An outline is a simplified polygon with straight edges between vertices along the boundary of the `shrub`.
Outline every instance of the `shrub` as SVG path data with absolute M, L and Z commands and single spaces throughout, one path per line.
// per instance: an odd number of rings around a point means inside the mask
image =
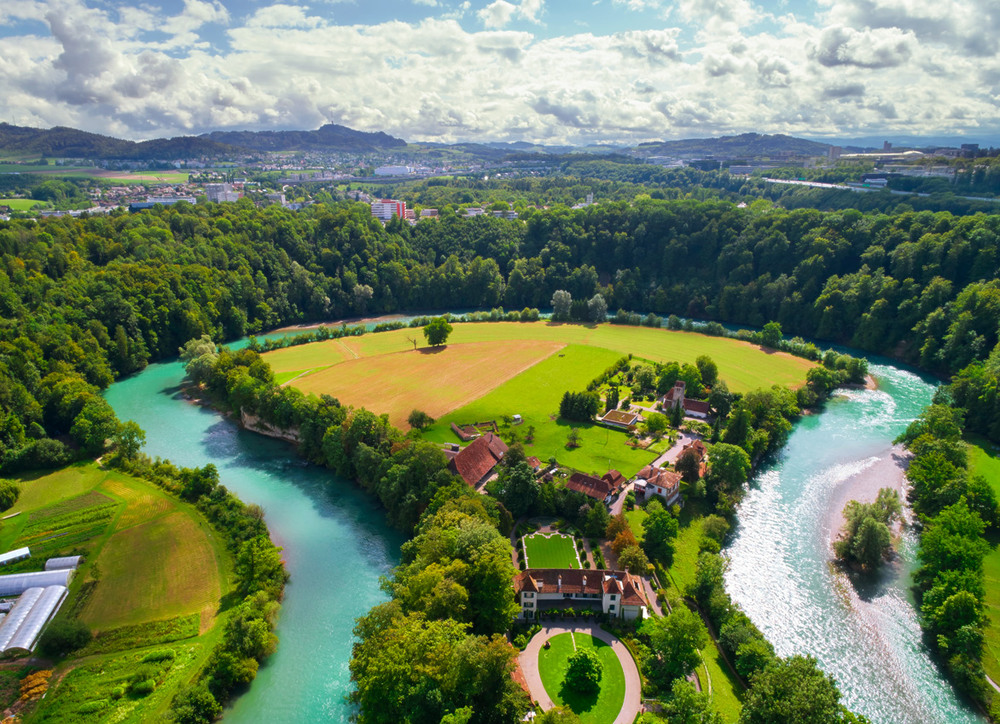
M 16 502 L 19 496 L 20 489 L 12 483 L 5 481 L 0 482 L 0 512 L 5 511 L 12 507 Z
M 129 690 L 133 695 L 140 696 L 145 696 L 153 692 L 156 686 L 156 682 L 152 679 L 144 679 L 130 685 Z
M 153 651 L 147 654 L 141 659 L 141 663 L 153 663 L 175 659 L 175 651 L 168 649 L 165 650 Z
M 52 622 L 45 631 L 41 639 L 40 648 L 46 655 L 57 658 L 64 656 L 88 644 L 92 638 L 92 634 L 89 628 L 82 622 L 76 619 L 64 619 Z
M 89 701 L 80 706 L 76 711 L 80 714 L 92 714 L 105 710 L 109 705 L 108 700 L 104 699 Z

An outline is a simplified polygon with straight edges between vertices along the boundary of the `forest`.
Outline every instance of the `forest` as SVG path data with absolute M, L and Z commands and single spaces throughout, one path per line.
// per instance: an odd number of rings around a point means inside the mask
M 756 326 L 776 320 L 784 332 L 885 354 L 941 375 L 957 374 L 955 394 L 972 408 L 969 429 L 997 436 L 996 389 L 1000 295 L 998 244 L 999 216 L 912 212 L 893 214 L 781 209 L 760 201 L 745 209 L 721 200 L 638 198 L 632 203 L 604 203 L 577 210 L 559 206 L 528 210 L 518 221 L 449 215 L 412 226 L 395 221 L 383 227 L 362 204 L 320 204 L 298 214 L 279 208 L 255 209 L 249 202 L 176 206 L 101 218 L 18 220 L 0 223 L 0 465 L 4 471 L 53 466 L 98 451 L 114 430 L 114 415 L 98 393 L 115 379 L 141 369 L 149 362 L 174 356 L 182 344 L 205 333 L 224 341 L 287 324 L 406 310 L 548 306 L 555 290 L 564 290 L 580 301 L 600 292 L 610 307 Z

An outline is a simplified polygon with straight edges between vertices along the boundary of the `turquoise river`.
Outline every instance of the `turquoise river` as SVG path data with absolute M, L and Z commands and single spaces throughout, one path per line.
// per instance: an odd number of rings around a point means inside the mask
M 981 721 L 963 705 L 932 664 L 920 641 L 916 618 L 905 587 L 914 556 L 914 541 L 906 537 L 900 561 L 882 580 L 859 589 L 829 567 L 830 507 L 840 483 L 880 468 L 878 461 L 890 451 L 891 441 L 932 397 L 933 385 L 912 374 L 885 364 L 874 367 L 878 391 L 851 391 L 834 399 L 823 413 L 799 421 L 780 459 L 759 476 L 741 508 L 738 532 L 726 552 L 731 561 L 726 587 L 783 655 L 809 652 L 838 680 L 847 704 L 879 723 L 958 723 Z M 280 646 L 252 686 L 225 714 L 228 722 L 348 722 L 353 710 L 344 698 L 350 689 L 348 665 L 354 619 L 385 599 L 378 582 L 397 563 L 401 536 L 388 528 L 380 509 L 356 487 L 298 459 L 291 446 L 242 430 L 227 417 L 184 400 L 178 389 L 184 375 L 180 362 L 153 364 L 140 374 L 112 385 L 106 397 L 122 420 L 135 419 L 147 433 L 146 452 L 186 466 L 217 465 L 223 483 L 245 501 L 261 504 L 274 539 L 282 548 L 291 577 L 278 627 Z

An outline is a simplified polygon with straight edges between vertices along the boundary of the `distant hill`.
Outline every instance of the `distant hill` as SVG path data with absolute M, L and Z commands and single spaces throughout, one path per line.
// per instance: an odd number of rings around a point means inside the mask
M 125 140 L 65 127 L 39 129 L 0 123 L 0 153 L 23 154 L 37 154 L 42 157 L 129 160 L 173 160 L 190 158 L 228 156 L 249 151 L 254 152 L 304 150 L 361 152 L 374 151 L 406 146 L 404 141 L 381 132 L 365 133 L 330 123 L 314 131 L 239 131 L 156 139 L 140 142 Z
M 235 148 L 198 137 L 182 137 L 135 142 L 64 127 L 41 129 L 16 126 L 0 122 L 0 151 L 21 154 L 38 154 L 43 157 L 105 159 L 149 160 L 155 159 L 170 160 L 194 157 L 230 154 L 239 150 Z
M 219 131 L 202 135 L 198 138 L 260 152 L 289 151 L 331 151 L 364 152 L 375 151 L 405 146 L 406 142 L 382 132 L 371 133 L 358 131 L 336 124 L 327 124 L 314 131 Z
M 780 134 L 768 135 L 753 133 L 747 133 L 734 136 L 725 136 L 717 138 L 691 139 L 640 144 L 636 149 L 636 153 L 643 156 L 705 157 L 756 158 L 775 156 L 789 153 L 806 156 L 825 155 L 831 145 Z

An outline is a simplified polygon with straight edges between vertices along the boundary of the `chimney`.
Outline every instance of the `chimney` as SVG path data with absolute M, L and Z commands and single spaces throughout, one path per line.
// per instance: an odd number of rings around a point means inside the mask
M 587 577 L 585 574 L 582 578 L 582 584 L 584 588 L 586 588 L 587 582 Z

